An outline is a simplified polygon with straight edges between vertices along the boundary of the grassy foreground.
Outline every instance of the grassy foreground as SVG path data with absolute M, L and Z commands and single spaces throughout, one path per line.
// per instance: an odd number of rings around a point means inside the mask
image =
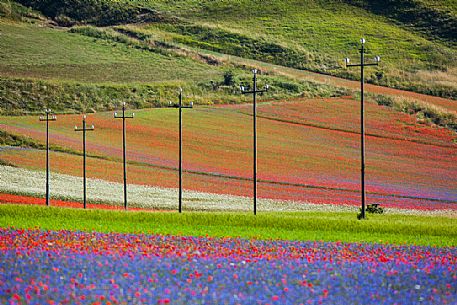
M 0 205 L 0 226 L 4 227 L 27 228 L 39 228 L 49 230 L 76 230 L 87 231 L 164 234 L 202 236 L 233 237 L 269 239 L 308 240 L 354 242 L 368 242 L 402 244 L 445 246 L 457 246 L 457 219 L 443 217 L 394 215 L 370 215 L 368 220 L 358 221 L 352 213 L 305 212 L 295 213 L 262 213 L 256 216 L 244 213 L 186 212 L 182 214 L 171 212 L 126 212 L 95 210 L 81 210 L 34 206 Z

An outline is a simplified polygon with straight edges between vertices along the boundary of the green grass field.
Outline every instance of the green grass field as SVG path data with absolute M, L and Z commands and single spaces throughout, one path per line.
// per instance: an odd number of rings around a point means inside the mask
M 425 216 L 387 215 L 369 215 L 366 221 L 357 221 L 353 213 L 327 213 L 323 212 L 315 213 L 261 213 L 256 216 L 245 213 L 230 213 L 188 212 L 181 214 L 173 212 L 127 212 L 92 210 L 81 210 L 47 207 L 10 205 L 0 205 L 0 226 L 4 227 L 27 228 L 39 228 L 47 230 L 73 230 L 107 232 L 146 233 L 199 236 L 236 237 L 266 239 L 335 241 L 352 242 L 368 242 L 444 246 L 457 246 L 457 219 L 453 218 Z
M 3 59 L 0 64 L 0 92 L 1 100 L 0 111 L 11 114 L 38 111 L 48 106 L 60 112 L 89 112 L 100 109 L 114 109 L 116 102 L 125 101 L 137 108 L 150 107 L 167 102 L 167 98 L 176 97 L 176 88 L 181 86 L 201 96 L 202 89 L 197 83 L 207 83 L 211 80 L 223 79 L 223 68 L 217 67 L 209 68 L 207 64 L 182 56 L 163 54 L 133 47 L 127 44 L 88 37 L 77 33 L 70 33 L 64 29 L 58 29 L 0 19 L 0 26 L 0 57 Z

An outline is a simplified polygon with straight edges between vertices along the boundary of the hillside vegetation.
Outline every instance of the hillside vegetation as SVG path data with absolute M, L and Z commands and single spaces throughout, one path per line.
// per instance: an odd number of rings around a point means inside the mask
M 404 26 L 409 28 L 413 31 L 416 30 L 432 38 L 441 38 L 444 43 L 457 44 L 457 35 L 454 34 L 457 27 L 457 5 L 455 1 L 416 0 L 405 0 L 401 1 L 389 0 L 345 0 L 345 2 L 366 9 L 374 14 L 386 16 Z
M 111 1 L 107 0 L 77 1 L 39 1 L 21 0 L 20 2 L 40 10 L 57 21 L 65 18 L 64 24 L 90 23 L 97 25 L 113 25 L 140 20 L 153 22 L 145 25 L 147 30 L 162 30 L 162 40 L 273 63 L 303 69 L 356 79 L 358 75 L 357 70 L 345 70 L 342 66 L 342 57 L 357 56 L 358 40 L 363 36 L 367 37 L 369 54 L 383 57 L 382 67 L 368 70 L 368 81 L 377 84 L 416 91 L 446 97 L 457 98 L 456 80 L 457 76 L 457 59 L 455 30 L 457 23 L 455 4 L 451 1 L 415 0 L 389 1 L 372 1 L 354 0 L 336 1 L 294 0 L 280 1 L 276 0 L 260 1 L 197 1 L 193 0 L 163 1 Z M 114 12 L 119 16 L 131 16 L 114 21 L 109 15 Z
M 221 62 L 209 56 L 204 56 L 174 48 L 153 39 L 137 39 L 121 29 L 101 28 L 86 26 L 63 29 L 47 25 L 38 13 L 17 6 L 15 12 L 28 18 L 21 17 L 28 22 L 21 22 L 4 19 L 0 20 L 0 55 L 4 60 L 0 62 L 0 113 L 9 114 L 20 114 L 26 112 L 38 112 L 48 106 L 59 112 L 90 112 L 116 108 L 124 100 L 132 107 L 138 108 L 162 106 L 177 98 L 177 87 L 184 87 L 186 97 L 199 104 L 226 103 L 236 103 L 242 100 L 236 86 L 241 82 L 249 82 L 251 75 L 249 68 L 235 66 Z M 272 75 L 264 75 L 262 81 L 267 81 L 271 86 L 269 97 L 281 97 L 305 94 L 309 96 L 329 96 L 345 94 L 345 92 L 329 86 Z
M 358 69 L 344 69 L 341 59 L 349 55 L 354 61 L 358 59 L 358 42 L 361 36 L 367 37 L 368 59 L 377 54 L 382 57 L 381 66 L 366 70 L 367 82 L 457 99 L 457 52 L 454 32 L 456 16 L 455 4 L 451 1 L 417 0 L 403 0 L 383 6 L 376 1 L 348 0 L 343 1 L 279 0 L 257 1 L 196 1 L 192 0 L 164 1 L 133 1 L 87 0 L 67 1 L 29 0 L 9 1 L 1 0 L 0 5 L 0 58 L 0 114 L 36 113 L 48 106 L 63 113 L 88 112 L 114 109 L 123 101 L 136 108 L 163 106 L 175 99 L 177 87 L 183 87 L 187 98 L 201 104 L 238 103 L 249 100 L 239 95 L 238 84 L 249 84 L 251 77 L 250 69 L 258 64 L 244 64 L 228 59 L 221 59 L 221 54 L 231 54 L 241 58 L 354 79 L 359 77 Z M 351 92 L 290 74 L 278 73 L 275 68 L 261 72 L 260 81 L 270 83 L 272 90 L 262 98 L 342 96 Z

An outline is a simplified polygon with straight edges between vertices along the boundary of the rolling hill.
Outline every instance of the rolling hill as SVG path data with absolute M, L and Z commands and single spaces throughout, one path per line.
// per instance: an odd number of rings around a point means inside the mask
M 182 44 L 301 69 L 350 78 L 357 78 L 357 72 L 342 70 L 342 58 L 356 54 L 358 41 L 363 36 L 367 38 L 369 51 L 372 56 L 379 55 L 384 59 L 381 69 L 374 69 L 367 73 L 369 82 L 377 84 L 447 97 L 456 98 L 456 42 L 455 29 L 457 25 L 455 6 L 452 1 L 428 1 L 408 0 L 384 2 L 376 1 L 339 1 L 293 0 L 281 1 L 275 0 L 261 1 L 196 1 L 192 0 L 166 1 L 63 1 L 32 1 L 22 0 L 23 4 L 33 6 L 58 22 L 61 18 L 71 20 L 70 24 L 87 23 L 97 25 L 116 25 L 130 23 L 140 16 L 147 21 L 142 27 L 153 32 L 152 36 L 164 41 Z M 110 20 L 109 16 L 116 13 L 120 16 L 127 15 L 124 19 Z
M 359 165 L 358 102 L 347 98 L 313 99 L 299 99 L 259 104 L 258 174 L 260 198 L 317 204 L 359 205 Z M 457 202 L 457 188 L 452 177 L 456 174 L 455 133 L 446 129 L 419 124 L 410 115 L 402 114 L 370 102 L 367 111 L 367 186 L 369 201 L 383 204 L 388 207 L 431 210 L 454 209 Z M 184 112 L 184 188 L 193 191 L 251 197 L 252 157 L 252 110 L 249 104 L 236 106 L 200 107 Z M 128 122 L 127 140 L 129 167 L 129 183 L 170 188 L 177 187 L 177 113 L 175 109 L 149 109 L 136 112 L 136 118 Z M 87 118 L 96 127 L 96 131 L 87 135 L 89 156 L 88 177 L 117 182 L 122 180 L 122 124 L 112 118 L 112 113 L 98 113 Z M 74 176 L 81 175 L 81 136 L 73 131 L 73 125 L 80 125 L 80 115 L 62 115 L 51 126 L 51 139 L 55 152 L 51 154 L 53 171 Z M 42 143 L 45 138 L 45 129 L 35 116 L 20 117 L 2 117 L 1 128 L 9 133 L 29 138 Z M 28 147 L 18 149 L 5 147 L 0 153 L 0 158 L 4 163 L 36 170 L 44 170 L 45 152 Z
M 59 120 L 51 126 L 53 170 L 74 176 L 80 176 L 80 139 L 71 128 L 81 120 L 77 113 L 96 113 L 91 117 L 98 131 L 89 136 L 89 176 L 119 183 L 120 155 L 120 127 L 111 118 L 113 111 L 125 100 L 130 108 L 158 108 L 177 98 L 177 87 L 183 87 L 186 101 L 194 101 L 199 107 L 186 113 L 185 188 L 194 191 L 243 196 L 250 196 L 251 145 L 251 119 L 250 97 L 240 95 L 238 85 L 250 83 L 252 67 L 260 69 L 259 86 L 269 83 L 272 90 L 260 97 L 259 116 L 259 196 L 266 199 L 326 204 L 357 205 L 359 201 L 358 71 L 344 69 L 341 58 L 349 56 L 356 61 L 360 36 L 366 37 L 369 56 L 381 55 L 383 59 L 379 67 L 367 69 L 368 167 L 367 172 L 369 199 L 389 207 L 427 209 L 455 209 L 457 187 L 452 179 L 456 174 L 455 161 L 457 112 L 457 55 L 455 35 L 448 30 L 456 24 L 456 7 L 452 1 L 404 0 L 379 8 L 379 1 L 315 1 L 309 0 L 227 1 L 112 1 L 104 0 L 72 1 L 2 1 L 0 7 L 0 98 L 0 163 L 34 170 L 44 170 L 43 127 L 35 117 L 45 107 L 51 107 L 59 113 Z M 128 135 L 130 183 L 167 188 L 176 187 L 176 111 L 166 108 L 137 110 L 138 117 L 130 123 Z

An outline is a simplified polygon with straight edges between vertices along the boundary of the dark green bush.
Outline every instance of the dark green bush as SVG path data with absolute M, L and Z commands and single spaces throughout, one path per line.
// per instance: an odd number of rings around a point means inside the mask
M 383 214 L 384 212 L 383 208 L 378 205 L 380 204 L 368 204 L 366 208 L 366 212 L 372 214 Z
M 391 98 L 387 96 L 381 95 L 377 95 L 375 99 L 378 105 L 383 106 L 392 107 L 394 103 L 392 99 L 393 98 Z
M 373 214 L 382 214 L 384 213 L 384 209 L 377 204 L 368 204 L 366 207 L 366 213 Z M 362 219 L 362 207 L 361 209 L 360 207 L 359 212 L 357 215 L 357 219 L 360 220 Z
M 226 70 L 224 73 L 224 79 L 223 84 L 226 86 L 233 86 L 235 84 L 234 77 L 234 72 L 231 70 Z

